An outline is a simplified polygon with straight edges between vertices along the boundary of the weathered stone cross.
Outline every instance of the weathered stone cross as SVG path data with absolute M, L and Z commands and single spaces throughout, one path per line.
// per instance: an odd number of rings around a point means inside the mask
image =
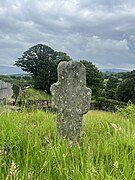
M 80 138 L 80 134 L 82 129 L 82 116 L 88 111 L 90 107 L 91 89 L 87 88 L 86 85 L 86 74 L 84 65 L 79 62 L 70 61 L 68 62 L 60 62 L 58 66 L 58 82 L 54 84 L 51 86 L 52 100 L 53 104 L 57 111 L 57 135 L 63 135 L 61 136 L 71 139 L 69 140 L 77 139 L 77 142 Z

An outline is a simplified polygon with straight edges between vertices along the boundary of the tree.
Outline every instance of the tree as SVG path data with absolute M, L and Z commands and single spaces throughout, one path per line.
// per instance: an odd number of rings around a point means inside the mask
M 50 93 L 50 87 L 53 83 L 57 81 L 57 66 L 60 61 L 70 61 L 71 59 L 67 54 L 63 52 L 59 52 L 55 51 L 50 47 L 42 44 L 38 44 L 30 48 L 26 51 L 23 53 L 22 57 L 15 61 L 15 65 L 22 68 L 22 70 L 26 71 L 30 73 L 31 73 L 34 83 L 35 88 L 45 90 L 49 93 Z
M 120 85 L 118 87 L 116 94 L 117 99 L 121 101 L 128 102 L 129 100 L 133 102 L 134 104 L 135 102 L 135 77 L 131 77 L 133 78 L 128 78 L 124 79 Z
M 133 71 L 125 73 L 122 77 L 123 79 L 119 86 L 118 87 L 116 94 L 117 95 L 117 99 L 125 102 L 128 102 L 129 100 L 133 102 L 134 104 L 135 102 L 135 70 L 133 70 Z
M 93 63 L 92 65 L 92 62 L 84 60 L 79 61 L 86 67 L 86 81 L 87 87 L 91 88 L 92 90 L 92 95 L 96 97 L 99 96 L 103 87 L 103 79 L 104 81 L 103 75 Z
M 124 79 L 135 78 L 135 70 L 132 71 L 128 72 L 127 72 L 123 74 L 122 78 Z
M 110 76 L 106 84 L 105 93 L 106 98 L 111 99 L 116 99 L 116 91 L 120 81 L 119 81 L 118 77 L 112 76 Z

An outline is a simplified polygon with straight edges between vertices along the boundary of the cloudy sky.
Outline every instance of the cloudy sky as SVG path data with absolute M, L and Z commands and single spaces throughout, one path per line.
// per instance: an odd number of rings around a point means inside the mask
M 85 59 L 90 61 L 97 65 L 98 68 L 114 68 L 135 69 L 135 0 L 0 0 L 0 65 L 13 65 L 15 60 L 22 55 L 24 51 L 36 44 L 41 43 L 49 46 L 55 50 L 65 52 L 75 60 Z

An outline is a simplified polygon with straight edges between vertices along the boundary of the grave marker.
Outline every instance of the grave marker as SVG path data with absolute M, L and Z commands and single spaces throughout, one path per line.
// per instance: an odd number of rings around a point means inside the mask
M 68 62 L 60 62 L 57 69 L 58 73 L 58 82 L 52 85 L 51 88 L 52 98 L 52 102 L 57 111 L 57 135 L 63 135 L 61 136 L 71 139 L 69 140 L 77 139 L 77 141 L 79 141 L 82 128 L 82 116 L 88 111 L 90 107 L 91 89 L 87 88 L 86 85 L 86 77 L 85 66 L 79 62 L 70 61 Z
M 7 100 L 12 98 L 13 93 L 12 86 L 10 83 L 2 81 L 1 79 L 0 81 L 0 99 L 6 98 Z

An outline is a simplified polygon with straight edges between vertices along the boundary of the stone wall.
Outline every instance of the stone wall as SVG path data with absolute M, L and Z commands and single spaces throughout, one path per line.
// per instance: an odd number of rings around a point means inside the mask
M 28 100 L 20 102 L 19 100 L 18 105 L 21 107 L 25 107 L 29 109 L 33 109 L 38 110 L 36 109 L 45 110 L 54 110 L 54 108 L 52 106 L 51 100 Z M 100 110 L 112 112 L 116 112 L 117 110 L 117 106 L 113 104 L 105 102 L 91 102 L 90 105 L 90 110 Z M 119 104 L 118 106 L 120 107 Z
M 20 107 L 25 107 L 29 109 L 31 109 L 38 110 L 36 109 L 45 110 L 52 110 L 51 101 L 52 100 L 27 100 L 25 101 L 19 101 L 18 104 Z
M 98 102 L 91 102 L 91 104 L 90 109 L 93 110 L 99 110 L 111 112 L 115 112 L 119 109 L 117 108 L 125 108 L 127 106 L 126 103 L 115 104 L 108 102 L 100 102 L 96 101 Z
M 19 101 L 18 104 L 19 107 L 25 107 L 29 109 L 33 109 L 38 110 L 36 109 L 45 110 L 54 110 L 54 108 L 52 106 L 51 100 L 28 100 L 24 101 Z M 117 108 L 117 106 L 110 103 L 104 102 L 91 102 L 90 105 L 90 110 L 100 110 L 112 112 L 116 112 Z M 0 99 L 0 105 L 5 105 L 6 102 L 5 99 Z M 120 107 L 122 106 L 117 105 Z M 12 105 L 11 102 L 10 105 Z M 9 104 L 8 101 L 7 103 Z

